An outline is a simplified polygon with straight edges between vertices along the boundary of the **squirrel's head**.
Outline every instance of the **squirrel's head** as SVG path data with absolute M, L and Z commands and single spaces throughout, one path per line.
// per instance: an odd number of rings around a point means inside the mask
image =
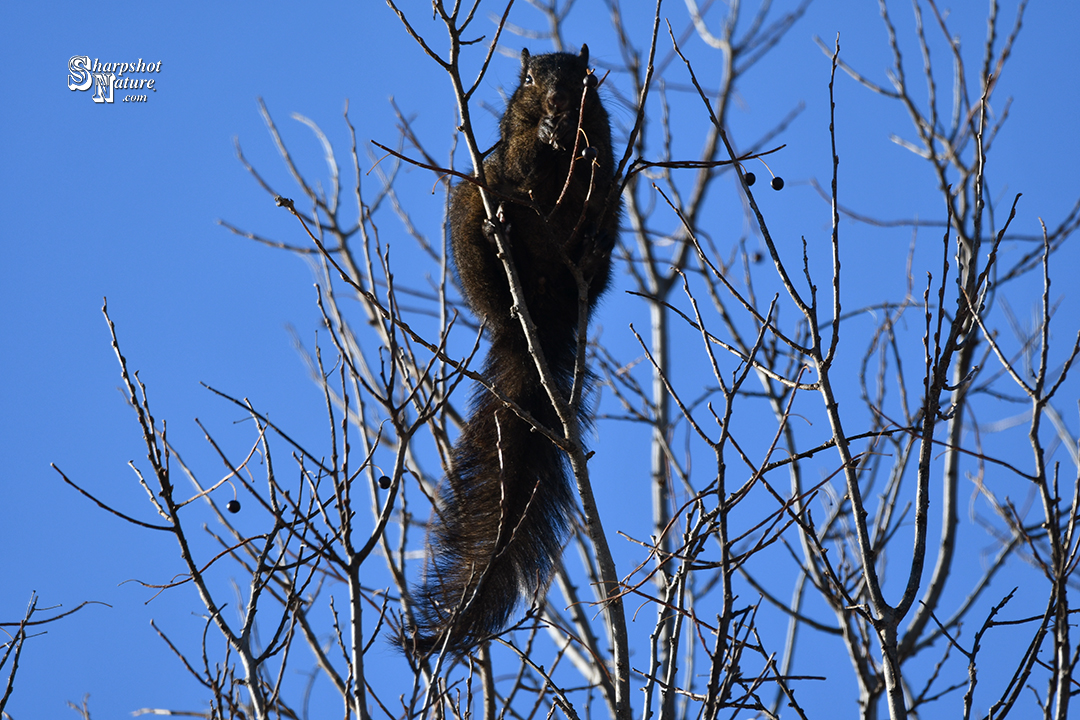
M 583 45 L 579 54 L 557 52 L 533 56 L 524 48 L 521 54 L 521 73 L 518 87 L 509 101 L 505 131 L 515 132 L 527 127 L 536 128 L 546 119 L 547 124 L 557 128 L 559 144 L 573 145 L 573 133 L 576 127 L 582 99 L 587 89 L 585 122 L 603 114 L 595 90 L 595 82 L 587 85 L 589 53 L 588 45 Z

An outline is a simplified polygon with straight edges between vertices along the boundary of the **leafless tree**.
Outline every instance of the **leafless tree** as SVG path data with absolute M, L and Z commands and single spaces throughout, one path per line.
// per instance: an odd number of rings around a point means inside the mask
M 14 689 L 22 655 L 27 640 L 45 632 L 43 627 L 75 613 L 94 602 L 90 601 L 83 602 L 69 610 L 55 613 L 45 618 L 37 617 L 40 613 L 59 610 L 55 607 L 39 608 L 39 599 L 36 593 L 32 593 L 22 620 L 9 622 L 0 622 L 0 631 L 8 638 L 0 647 L 0 670 L 6 669 L 7 676 L 4 684 L 3 693 L 0 697 L 0 717 L 6 718 L 11 717 L 4 711 Z M 13 633 L 8 628 L 14 629 Z
M 438 38 L 400 3 L 388 1 L 405 31 L 453 87 L 457 113 L 454 147 L 443 157 L 398 108 L 399 139 L 359 140 L 346 111 L 351 147 L 340 156 L 317 124 L 298 115 L 325 148 L 326 182 L 301 174 L 268 109 L 260 108 L 296 189 L 280 192 L 237 150 L 250 175 L 297 223 L 292 236 L 272 239 L 223 222 L 233 233 L 307 258 L 316 270 L 321 328 L 301 350 L 325 399 L 326 437 L 318 447 L 304 445 L 251 401 L 210 388 L 251 420 L 250 444 L 228 448 L 202 428 L 225 470 L 217 480 L 182 459 L 108 321 L 128 400 L 135 412 L 148 455 L 133 470 L 157 517 L 153 522 L 121 514 L 104 499 L 90 498 L 125 521 L 174 536 L 184 570 L 157 593 L 191 582 L 204 605 L 205 629 L 196 649 L 158 629 L 184 669 L 206 689 L 205 718 L 307 718 L 311 685 L 295 681 L 295 667 L 330 681 L 347 717 L 614 717 L 618 718 L 827 717 L 838 712 L 836 696 L 855 682 L 860 717 L 981 716 L 1067 717 L 1080 645 L 1071 637 L 1069 594 L 1077 562 L 1080 449 L 1056 403 L 1077 386 L 1070 376 L 1080 336 L 1052 344 L 1054 254 L 1080 225 L 1080 202 L 1037 238 L 1010 232 L 1020 198 L 993 199 L 987 162 L 1009 107 L 994 96 L 1020 31 L 1026 2 L 1006 21 L 992 1 L 980 55 L 966 55 L 936 0 L 914 0 L 914 35 L 898 30 L 887 2 L 879 3 L 892 62 L 886 86 L 844 61 L 843 38 L 818 41 L 825 53 L 820 91 L 829 95 L 830 123 L 819 139 L 833 157 L 818 218 L 804 220 L 810 234 L 827 218 L 828 241 L 779 242 L 754 176 L 783 158 L 783 136 L 801 106 L 752 137 L 734 137 L 728 115 L 755 68 L 797 26 L 810 0 L 777 11 L 765 0 L 752 12 L 739 3 L 655 7 L 649 35 L 635 38 L 618 0 L 607 3 L 620 60 L 600 72 L 606 102 L 619 105 L 618 175 L 626 212 L 616 260 L 625 273 L 618 302 L 648 315 L 647 331 L 629 326 L 633 344 L 592 341 L 589 355 L 603 386 L 597 435 L 623 434 L 649 443 L 650 468 L 612 479 L 613 458 L 589 454 L 581 437 L 552 428 L 567 451 L 581 500 L 581 517 L 548 597 L 538 597 L 515 625 L 465 659 L 437 655 L 414 666 L 398 655 L 395 679 L 367 659 L 413 613 L 409 586 L 422 564 L 423 537 L 471 386 L 499 393 L 473 366 L 484 336 L 461 301 L 446 248 L 446 230 L 409 202 L 405 169 L 425 168 L 443 195 L 483 161 L 474 120 L 487 73 L 512 32 L 560 50 L 573 2 L 530 0 L 548 21 L 542 31 L 512 25 L 512 6 L 433 2 Z M 834 91 L 850 78 L 907 111 L 915 139 L 895 139 L 931 167 L 940 201 L 938 218 L 913 222 L 908 266 L 897 270 L 908 291 L 869 307 L 846 306 L 848 234 L 875 233 L 880 209 L 842 206 L 843 107 Z M 985 419 L 1004 403 L 1026 403 L 1028 457 L 994 449 Z M 598 509 L 592 485 L 610 482 L 652 508 L 650 525 L 636 527 Z M 961 493 L 972 494 L 971 525 L 985 532 L 995 551 L 978 573 L 965 568 L 959 541 Z M 709 210 L 710 199 L 725 193 L 739 196 L 756 249 Z M 951 108 L 943 109 L 930 48 L 941 37 L 947 44 L 952 75 Z M 260 534 L 245 534 L 229 519 L 240 503 L 264 522 Z M 1038 607 L 992 582 L 1007 574 L 1006 585 L 1038 585 Z M 851 668 L 815 662 L 816 647 L 842 648 Z M 1030 328 L 1014 319 L 1009 301 L 1038 307 Z M 980 672 L 1008 667 L 1002 683 L 980 683 Z M 208 507 L 219 525 L 200 529 L 199 506 Z M 721 71 L 712 88 L 700 80 L 703 65 Z M 904 54 L 912 47 L 923 59 L 916 73 Z M 828 686 L 831 703 L 808 700 Z M 1051 459 L 1060 446 L 1072 468 Z M 1012 498 L 1031 491 L 1030 507 Z

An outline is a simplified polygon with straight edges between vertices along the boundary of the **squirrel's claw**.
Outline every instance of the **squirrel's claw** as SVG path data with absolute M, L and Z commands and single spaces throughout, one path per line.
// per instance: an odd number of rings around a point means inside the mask
M 579 265 L 585 278 L 591 280 L 598 270 L 608 264 L 615 244 L 615 236 L 611 233 L 603 231 L 587 234 L 583 242 L 581 259 Z
M 548 145 L 557 150 L 563 149 L 559 142 L 559 130 L 560 120 L 558 116 L 552 115 L 547 115 L 541 119 L 538 130 L 538 137 L 541 143 Z
M 485 217 L 482 222 L 481 227 L 482 232 L 487 240 L 495 247 L 497 244 L 495 235 L 498 229 L 495 223 L 491 220 Z M 500 203 L 496 211 L 496 217 L 504 233 L 509 233 L 511 225 L 505 221 L 504 206 Z

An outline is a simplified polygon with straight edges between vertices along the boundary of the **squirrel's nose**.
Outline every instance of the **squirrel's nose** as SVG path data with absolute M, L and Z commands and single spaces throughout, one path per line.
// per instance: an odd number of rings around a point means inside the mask
M 569 94 L 562 90 L 555 90 L 548 94 L 547 102 L 549 109 L 555 112 L 563 112 L 569 107 Z

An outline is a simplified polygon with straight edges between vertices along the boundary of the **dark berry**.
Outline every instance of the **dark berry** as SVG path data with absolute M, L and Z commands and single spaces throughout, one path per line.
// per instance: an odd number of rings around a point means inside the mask
M 387 476 L 384 475 L 379 477 L 378 482 L 380 489 L 388 489 L 391 485 L 391 479 Z
M 775 190 L 780 191 L 784 186 L 784 181 L 781 177 L 777 176 L 772 179 L 771 183 L 771 187 Z
M 762 252 L 758 251 L 754 251 L 751 256 L 752 262 L 756 264 L 762 262 L 764 258 Z
M 581 157 L 589 161 L 595 160 L 598 154 L 597 148 L 590 146 L 584 148 L 581 152 Z
M 583 81 L 584 85 L 589 88 L 595 88 L 598 84 L 598 80 L 595 75 L 590 73 L 586 75 Z
M 746 186 L 752 186 L 756 181 L 756 175 L 752 172 L 746 172 L 744 175 Z
M 239 512 L 241 508 L 239 501 L 235 499 L 228 501 L 226 507 L 229 512 L 234 514 Z

